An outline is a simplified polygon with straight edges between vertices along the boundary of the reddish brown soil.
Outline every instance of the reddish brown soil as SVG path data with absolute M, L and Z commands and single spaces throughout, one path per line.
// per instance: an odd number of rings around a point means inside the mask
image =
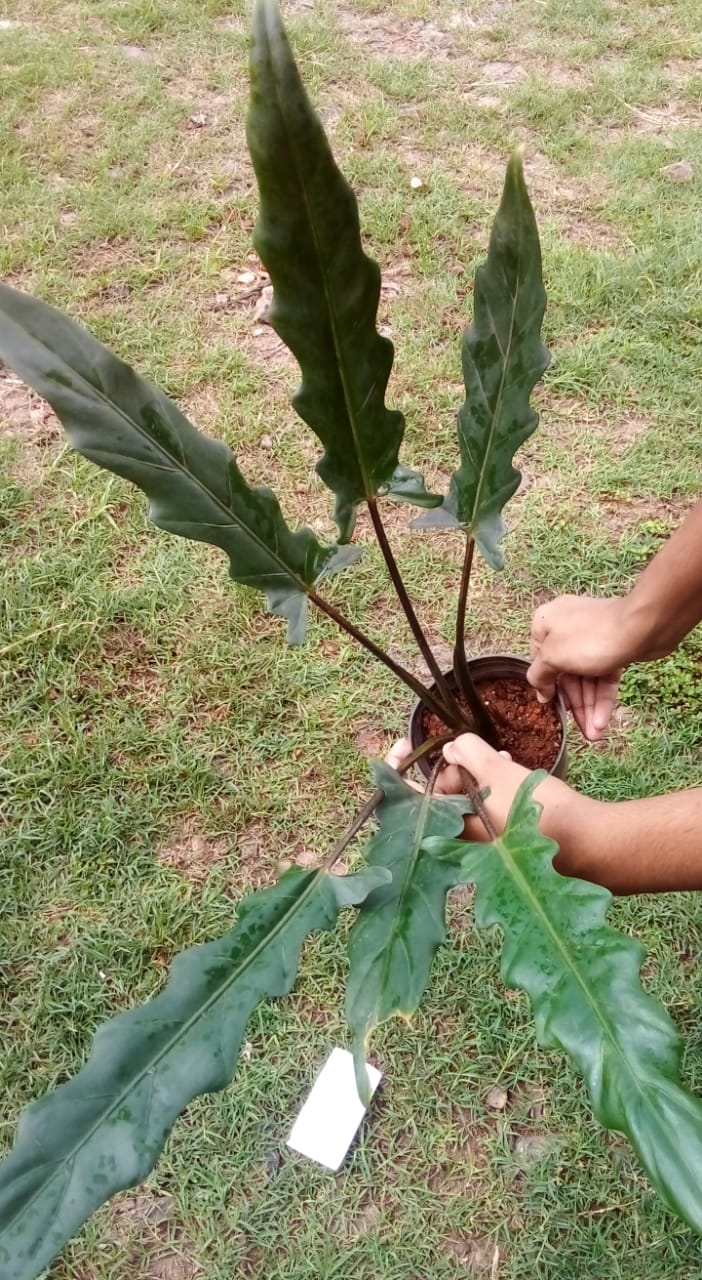
M 498 724 L 501 748 L 509 752 L 513 759 L 530 770 L 542 768 L 549 770 L 554 766 L 561 744 L 562 732 L 559 717 L 552 703 L 539 704 L 534 689 L 523 680 L 510 677 L 478 681 L 476 686 L 487 707 L 495 708 L 507 724 Z M 424 709 L 421 722 L 424 739 L 450 732 L 442 720 L 432 712 Z M 468 705 L 459 698 L 463 710 L 469 713 Z M 439 753 L 429 757 L 432 764 Z

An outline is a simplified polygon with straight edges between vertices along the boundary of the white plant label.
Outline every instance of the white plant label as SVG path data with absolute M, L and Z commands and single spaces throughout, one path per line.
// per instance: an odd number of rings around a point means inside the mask
M 334 1171 L 339 1169 L 357 1132 L 366 1110 L 359 1097 L 356 1086 L 352 1053 L 336 1047 L 321 1070 L 289 1136 L 287 1145 L 297 1152 Z M 366 1064 L 370 1088 L 373 1094 L 381 1078 L 381 1072 L 374 1067 Z

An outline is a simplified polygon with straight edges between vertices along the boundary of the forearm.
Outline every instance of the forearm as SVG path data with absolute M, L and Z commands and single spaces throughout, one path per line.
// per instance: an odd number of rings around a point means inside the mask
M 625 625 L 631 638 L 629 662 L 659 658 L 673 651 L 685 635 L 702 620 L 702 499 L 693 508 L 683 523 L 660 550 L 643 572 L 631 592 L 624 599 Z
M 562 803 L 549 804 L 542 819 L 542 829 L 559 842 L 560 850 L 553 864 L 560 873 L 602 884 L 618 895 L 686 890 L 702 890 L 702 788 L 678 793 L 618 803 L 606 803 L 579 796 L 575 804 L 564 796 Z

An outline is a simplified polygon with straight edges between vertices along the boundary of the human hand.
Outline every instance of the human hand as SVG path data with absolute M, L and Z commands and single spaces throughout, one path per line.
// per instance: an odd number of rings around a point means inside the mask
M 448 767 L 444 772 L 450 783 L 457 783 L 456 790 L 460 793 L 465 791 L 465 781 L 461 774 L 459 766 L 470 774 L 477 784 L 480 793 L 486 790 L 490 792 L 483 802 L 486 813 L 495 831 L 500 835 L 504 829 L 510 809 L 520 785 L 528 775 L 528 770 L 514 762 L 507 752 L 497 752 L 476 734 L 464 734 L 444 746 L 443 753 Z M 480 817 L 475 816 L 464 819 L 464 838 L 474 841 L 487 841 L 490 837 Z
M 495 828 L 500 834 L 504 828 L 510 808 L 521 783 L 528 774 L 528 770 L 512 761 L 507 753 L 497 752 L 475 734 L 466 734 L 445 745 L 443 752 L 447 767 L 440 772 L 436 780 L 435 795 L 465 794 L 465 785 L 458 765 L 468 771 L 476 780 L 480 790 L 489 789 L 489 795 L 485 801 L 485 808 Z M 576 794 L 565 784 L 550 775 L 536 788 L 535 797 L 545 806 L 542 818 L 542 830 L 554 835 L 557 817 Z M 399 768 L 411 753 L 412 747 L 408 739 L 403 739 L 392 746 L 385 761 L 393 768 Z M 468 817 L 465 822 L 464 837 L 473 841 L 486 841 L 489 837 L 479 817 Z
M 437 776 L 434 788 L 434 795 L 457 795 L 463 793 L 463 782 L 458 768 L 446 766 L 441 770 Z M 396 770 L 400 769 L 413 751 L 413 747 L 410 739 L 404 738 L 393 744 L 386 757 L 386 763 Z M 425 788 L 405 777 L 405 781 L 417 790 L 421 791 Z
M 619 680 L 625 665 L 629 661 L 625 598 L 599 599 L 586 596 L 563 595 L 537 609 L 532 622 L 531 641 L 531 664 L 526 678 L 536 689 L 540 700 L 547 701 L 553 697 L 558 686 L 577 723 L 587 738 L 594 741 L 600 739 L 606 730 L 616 703 Z

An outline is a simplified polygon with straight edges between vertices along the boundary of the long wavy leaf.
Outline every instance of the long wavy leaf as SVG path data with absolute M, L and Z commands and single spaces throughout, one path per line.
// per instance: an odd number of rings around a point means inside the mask
M 233 1075 L 246 1023 L 254 1007 L 266 996 L 282 996 L 292 989 L 303 941 L 312 931 L 332 928 L 342 907 L 356 904 L 388 877 L 386 872 L 370 868 L 348 878 L 293 868 L 274 886 L 251 896 L 242 906 L 236 927 L 217 941 L 192 948 L 176 958 L 166 990 L 145 1005 L 118 1016 L 98 1030 L 89 1060 L 77 1076 L 28 1108 L 21 1118 L 14 1148 L 0 1168 L 0 1280 L 34 1280 L 84 1220 L 112 1194 L 143 1179 L 154 1164 L 178 1115 L 197 1094 L 224 1088 Z
M 271 489 L 247 485 L 227 444 L 199 433 L 165 394 L 149 383 L 73 321 L 45 303 L 0 284 L 0 358 L 52 405 L 74 447 L 91 461 L 133 482 L 148 495 L 150 517 L 159 527 L 181 536 L 217 545 L 229 555 L 231 578 L 265 593 L 270 611 L 288 618 L 288 638 L 297 644 L 304 636 L 308 589 L 323 576 L 351 562 L 356 553 L 349 548 L 323 547 L 309 529 L 289 530 Z
M 433 958 L 445 935 L 445 901 L 449 889 L 461 881 L 465 844 L 458 843 L 458 852 L 450 851 L 446 857 L 429 854 L 423 844 L 429 836 L 456 836 L 463 830 L 463 815 L 471 809 L 466 797 L 432 798 L 411 788 L 386 764 L 377 764 L 374 769 L 376 784 L 386 795 L 378 810 L 379 828 L 370 841 L 365 856 L 371 866 L 385 868 L 392 873 L 392 880 L 380 886 L 366 898 L 351 933 L 348 950 L 350 964 L 346 998 L 347 1019 L 353 1033 L 357 1063 L 364 1060 L 368 1040 L 376 1026 L 395 1015 L 408 1017 L 416 1010 L 428 983 Z
M 522 475 L 511 462 L 517 449 L 538 425 L 539 415 L 530 405 L 530 394 L 549 363 L 549 354 L 539 335 L 547 301 L 541 273 L 541 251 L 535 218 L 524 180 L 521 154 L 517 151 L 509 163 L 501 202 L 493 224 L 487 261 L 476 270 L 474 298 L 474 323 L 464 333 L 462 355 L 466 399 L 457 419 L 461 463 L 452 478 L 449 492 L 441 509 L 414 522 L 417 527 L 467 527 L 492 568 L 503 568 L 503 554 L 499 544 L 506 531 L 501 510 L 518 487 Z
M 441 499 L 427 494 L 420 476 L 400 466 L 398 456 L 404 430 L 403 415 L 385 407 L 384 399 L 393 360 L 393 344 L 376 330 L 376 316 L 380 291 L 380 269 L 362 250 L 356 198 L 336 165 L 320 121 L 310 103 L 291 52 L 276 0 L 258 0 L 254 14 L 248 142 L 262 200 L 254 242 L 275 286 L 270 322 L 295 356 L 302 371 L 302 383 L 292 403 L 326 449 L 316 469 L 337 498 L 335 513 L 343 541 L 351 537 L 357 505 L 382 490 L 421 505 L 436 505 Z
M 506 984 L 527 991 L 535 1013 L 537 1035 L 542 1045 L 561 1048 L 572 1058 L 585 1080 L 597 1119 L 606 1127 L 627 1135 L 650 1179 L 666 1204 L 702 1234 L 702 1103 L 680 1086 L 680 1036 L 664 1008 L 642 988 L 639 973 L 645 951 L 639 942 L 615 931 L 604 919 L 612 896 L 605 888 L 558 875 L 552 864 L 557 846 L 537 830 L 541 808 L 531 793 L 545 775 L 538 773 L 525 780 L 515 800 L 503 836 L 492 845 L 464 847 L 463 876 L 477 884 L 476 921 L 481 928 L 498 924 L 504 933 L 501 973 Z M 427 843 L 429 852 L 443 857 L 460 856 L 460 842 L 431 839 Z

